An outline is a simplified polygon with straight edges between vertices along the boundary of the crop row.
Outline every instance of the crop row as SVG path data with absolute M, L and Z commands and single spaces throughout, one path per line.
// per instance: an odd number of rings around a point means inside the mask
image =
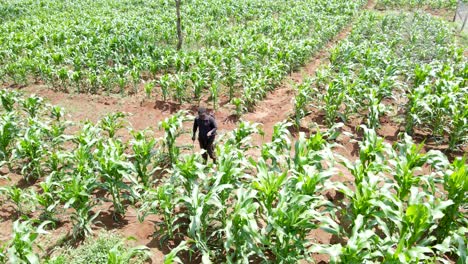
M 43 82 L 57 89 L 96 93 L 102 90 L 109 92 L 138 92 L 142 79 L 147 81 L 145 88 L 150 92 L 156 88 L 165 101 L 171 99 L 178 101 L 200 99 L 204 93 L 210 94 L 214 104 L 224 92 L 229 94 L 229 100 L 236 98 L 240 111 L 250 107 L 281 81 L 285 75 L 304 63 L 345 25 L 363 4 L 363 0 L 344 1 L 340 0 L 275 1 L 256 0 L 242 1 L 198 0 L 184 1 L 181 9 L 185 42 L 182 51 L 175 51 L 175 9 L 173 1 L 150 1 L 130 0 L 114 2 L 106 0 L 69 2 L 8 0 L 0 3 L 0 10 L 8 18 L 1 22 L 0 35 L 0 80 L 7 83 L 27 84 L 33 82 Z
M 441 142 L 449 142 L 449 149 L 456 149 L 468 141 L 468 92 L 467 88 L 468 68 L 466 59 L 463 54 L 463 49 L 454 44 L 454 35 L 449 24 L 429 15 L 419 14 L 382 15 L 374 13 L 368 13 L 360 19 L 349 38 L 343 41 L 331 52 L 329 65 L 321 69 L 315 77 L 298 86 L 298 92 L 295 100 L 296 124 L 313 109 L 317 109 L 323 113 L 326 125 L 331 126 L 339 119 L 345 122 L 358 118 L 369 127 L 378 128 L 381 123 L 381 118 L 385 116 L 397 124 L 404 126 L 407 133 L 412 134 L 416 131 L 427 133 Z
M 458 0 L 378 0 L 377 5 L 378 8 L 417 8 L 415 7 L 424 8 L 428 8 L 437 9 L 444 8 L 455 9 L 457 5 Z
M 0 98 L 2 102 L 0 137 L 3 167 L 24 176 L 27 182 L 41 181 L 26 189 L 15 186 L 4 186 L 1 190 L 3 202 L 14 206 L 23 219 L 15 222 L 12 238 L 1 246 L 0 257 L 2 261 L 20 261 L 56 263 L 53 256 L 49 259 L 35 249 L 36 238 L 58 221 L 72 221 L 74 238 L 89 235 L 99 213 L 95 208 L 102 199 L 112 201 L 115 221 L 125 214 L 128 203 L 137 206 L 141 220 L 154 213 L 160 217 L 155 227 L 162 241 L 183 241 L 166 256 L 165 263 L 181 262 L 180 255 L 184 250 L 205 263 L 248 263 L 254 260 L 266 263 L 294 263 L 302 259 L 311 260 L 316 253 L 328 255 L 332 263 L 417 263 L 431 261 L 449 263 L 449 258 L 466 262 L 467 219 L 462 215 L 467 206 L 468 178 L 465 159 L 457 159 L 452 163 L 439 151 L 421 152 L 421 146 L 414 144 L 409 136 L 401 135 L 399 142 L 392 146 L 386 143 L 371 129 L 361 126 L 363 136 L 359 144 L 359 157 L 355 162 L 335 154 L 337 130 L 333 128 L 325 133 L 318 132 L 307 137 L 302 133 L 293 141 L 288 129 L 290 123 L 277 123 L 271 141 L 260 146 L 254 146 L 251 141 L 253 135 L 262 132 L 258 124 L 240 123 L 238 128 L 220 137 L 216 150 L 218 157 L 218 166 L 204 165 L 199 153 L 185 154 L 176 142 L 184 130 L 184 121 L 191 118 L 183 111 L 161 122 L 160 126 L 165 132 L 163 138 L 156 138 L 144 131 L 131 131 L 132 139 L 126 142 L 116 135 L 122 127 L 122 114 L 111 114 L 96 124 L 84 123 L 75 134 L 66 133 L 67 123 L 60 108 L 45 105 L 42 99 L 35 96 L 24 98 L 14 92 L 2 91 Z M 338 238 L 342 243 L 321 244 L 312 238 L 309 234 L 318 228 Z M 29 210 L 41 212 L 35 221 L 42 222 L 39 226 L 24 220 Z M 353 181 L 335 181 L 344 174 L 353 175 Z M 245 155 L 252 149 L 259 149 L 260 157 Z M 105 193 L 104 198 L 95 199 L 96 192 Z

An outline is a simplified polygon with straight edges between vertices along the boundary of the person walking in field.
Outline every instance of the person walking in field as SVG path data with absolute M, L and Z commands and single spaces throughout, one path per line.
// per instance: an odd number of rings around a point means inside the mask
M 215 165 L 216 163 L 216 159 L 214 151 L 214 143 L 217 127 L 216 121 L 213 116 L 209 115 L 205 107 L 200 107 L 198 110 L 198 116 L 195 118 L 193 126 L 193 133 L 192 140 L 195 141 L 197 129 L 199 130 L 198 137 L 200 148 L 206 151 L 202 156 L 206 164 L 209 155 Z

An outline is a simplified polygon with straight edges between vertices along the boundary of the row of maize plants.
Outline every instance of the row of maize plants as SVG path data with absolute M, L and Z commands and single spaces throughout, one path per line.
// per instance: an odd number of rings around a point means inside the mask
M 376 8 L 381 9 L 388 9 L 403 8 L 410 9 L 417 8 L 446 9 L 456 9 L 458 0 L 378 0 Z
M 255 134 L 262 134 L 261 125 L 241 122 L 237 129 L 220 136 L 217 147 L 218 165 L 204 165 L 200 153 L 187 153 L 175 142 L 184 131 L 183 123 L 191 117 L 184 111 L 160 122 L 164 135 L 156 139 L 145 131 L 131 131 L 132 139 L 124 142 L 119 135 L 125 120 L 120 114 L 110 114 L 96 124 L 85 121 L 73 135 L 66 129 L 53 135 L 47 132 L 54 126 L 69 126 L 59 108 L 46 105 L 41 98 L 34 96 L 24 98 L 16 92 L 2 91 L 2 121 L 2 127 L 15 127 L 17 132 L 9 137 L 2 137 L 2 142 L 8 142 L 2 164 L 32 180 L 39 179 L 35 185 L 14 191 L 15 186 L 2 186 L 2 201 L 23 208 L 18 214 L 24 216 L 30 211 L 41 210 L 40 216 L 33 220 L 16 220 L 11 238 L 0 245 L 1 262 L 54 263 L 54 257 L 38 251 L 38 237 L 54 226 L 60 215 L 66 215 L 73 223 L 72 235 L 79 237 L 89 235 L 100 212 L 95 207 L 103 200 L 112 201 L 116 221 L 125 214 L 126 206 L 132 203 L 138 210 L 141 221 L 150 215 L 157 215 L 160 220 L 155 222 L 155 230 L 162 243 L 180 241 L 166 256 L 165 263 L 185 263 L 192 261 L 207 263 L 296 263 L 300 261 L 312 261 L 317 254 L 327 255 L 331 263 L 450 263 L 454 261 L 465 264 L 468 229 L 466 216 L 468 183 L 466 158 L 457 158 L 451 163 L 440 151 L 421 152 L 422 146 L 414 143 L 409 135 L 402 134 L 394 146 L 387 143 L 372 129 L 362 126 L 358 160 L 349 160 L 335 153 L 340 146 L 333 142 L 339 130 L 335 128 L 306 136 L 303 132 L 293 139 L 288 128 L 293 124 L 285 122 L 276 124 L 271 141 L 257 147 L 252 140 Z M 318 243 L 312 233 L 319 229 L 337 238 L 328 244 Z M 351 181 L 337 180 L 344 174 L 353 176 Z M 17 204 L 14 199 L 15 191 L 21 197 Z M 344 198 L 332 197 L 332 193 L 341 193 Z M 23 154 L 41 151 L 42 155 Z M 38 103 L 37 107 L 32 107 L 32 100 Z M 38 140 L 39 144 L 24 143 Z M 37 146 L 28 151 L 30 145 Z
M 181 122 L 189 116 L 181 113 L 160 123 L 165 135 L 157 139 L 150 130 L 136 131 L 128 127 L 124 133 L 131 135 L 131 139 L 123 139 L 119 134 L 127 125 L 124 113 L 109 114 L 96 123 L 86 121 L 81 124 L 74 124 L 66 120 L 63 109 L 48 104 L 40 97 L 34 95 L 26 97 L 16 91 L 2 90 L 0 94 L 1 106 L 0 115 L 1 167 L 9 171 L 4 178 L 8 181 L 9 173 L 21 174 L 24 184 L 11 183 L 0 187 L 0 203 L 2 207 L 14 209 L 11 217 L 16 220 L 13 227 L 13 235 L 10 240 L 0 243 L 0 263 L 43 263 L 38 261 L 47 257 L 36 250 L 42 245 L 34 243 L 39 235 L 46 233 L 45 229 L 55 228 L 65 221 L 70 221 L 74 226 L 67 236 L 75 241 L 91 234 L 100 214 L 99 207 L 103 202 L 109 202 L 114 220 L 119 221 L 124 216 L 128 206 L 135 204 L 145 188 L 153 187 L 155 175 L 170 164 L 170 158 L 176 155 L 175 139 L 181 132 Z M 166 147 L 171 144 L 171 148 Z
M 298 86 L 295 102 L 296 122 L 299 125 L 302 118 L 312 111 L 319 110 L 324 116 L 325 123 L 330 127 L 340 120 L 345 123 L 357 118 L 369 127 L 378 129 L 384 116 L 405 127 L 407 134 L 424 132 L 442 142 L 449 142 L 449 149 L 456 149 L 468 141 L 467 83 L 468 71 L 467 62 L 462 49 L 455 44 L 452 28 L 445 22 L 424 14 L 380 14 L 369 12 L 362 16 L 350 36 L 330 52 L 330 64 L 321 68 L 315 77 L 306 81 Z
M 151 1 L 127 0 L 118 2 L 106 0 L 93 1 L 85 0 L 72 2 L 8 0 L 0 2 L 0 11 L 3 16 L 0 29 L 0 82 L 24 85 L 35 82 L 44 83 L 59 90 L 96 93 L 103 91 L 137 93 L 143 81 L 145 90 L 150 95 L 156 90 L 163 100 L 186 101 L 201 100 L 204 95 L 208 95 L 216 106 L 221 95 L 226 95 L 243 110 L 249 109 L 269 91 L 279 84 L 285 75 L 303 64 L 344 26 L 364 3 L 364 0 L 345 1 L 341 0 L 275 1 L 256 0 L 240 1 L 202 0 L 182 1 L 183 28 L 185 43 L 182 51 L 176 51 L 175 14 L 174 1 L 161 0 Z
M 314 134 L 309 137 L 302 133 L 294 140 L 289 133 L 290 123 L 277 123 L 271 141 L 261 146 L 254 146 L 251 141 L 252 135 L 261 132 L 257 124 L 241 123 L 238 128 L 222 138 L 217 150 L 219 163 L 216 168 L 204 165 L 199 154 L 182 154 L 175 164 L 159 182 L 158 187 L 149 189 L 142 195 L 141 218 L 145 219 L 148 215 L 158 215 L 163 219 L 154 226 L 162 244 L 172 241 L 183 241 L 166 256 L 165 263 L 185 263 L 192 261 L 207 263 L 294 263 L 301 261 L 313 262 L 316 254 L 325 254 L 332 263 L 452 263 L 466 263 L 468 222 L 464 214 L 467 204 L 468 180 L 466 159 L 457 159 L 451 164 L 441 152 L 435 151 L 421 153 L 421 146 L 415 144 L 408 135 L 401 135 L 401 139 L 393 146 L 386 143 L 373 130 L 362 126 L 363 138 L 359 143 L 359 157 L 355 162 L 333 153 L 338 146 L 331 141 L 335 131 Z M 320 243 L 310 234 L 319 229 L 339 239 L 329 244 Z M 350 182 L 335 181 L 332 177 L 339 177 L 344 173 L 352 175 L 355 180 Z M 251 148 L 259 148 L 260 158 L 246 155 Z M 329 199 L 326 195 L 331 192 L 342 193 L 344 198 Z M 193 259 L 182 258 L 188 255 Z

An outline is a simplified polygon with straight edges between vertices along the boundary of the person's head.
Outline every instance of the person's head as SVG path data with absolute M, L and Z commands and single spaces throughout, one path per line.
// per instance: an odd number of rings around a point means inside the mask
M 206 108 L 202 107 L 199 107 L 198 110 L 198 114 L 200 118 L 205 119 L 207 114 L 207 112 Z

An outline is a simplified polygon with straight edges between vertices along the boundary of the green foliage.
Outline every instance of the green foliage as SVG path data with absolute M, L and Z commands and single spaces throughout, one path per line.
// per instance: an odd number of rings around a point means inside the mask
M 315 0 L 299 1 L 286 5 L 282 2 L 255 0 L 240 2 L 230 0 L 188 1 L 182 5 L 185 49 L 176 50 L 176 36 L 173 23 L 173 1 L 114 2 L 105 0 L 58 4 L 51 0 L 30 3 L 23 0 L 5 0 L 0 5 L 0 16 L 4 17 L 2 25 L 0 50 L 5 51 L 0 56 L 0 78 L 8 83 L 25 84 L 41 81 L 57 90 L 97 93 L 101 91 L 124 93 L 126 89 L 135 94 L 143 80 L 151 79 L 144 87 L 147 97 L 153 88 L 152 79 L 157 81 L 164 101 L 171 99 L 180 102 L 192 100 L 187 91 L 193 91 L 193 96 L 198 102 L 204 93 L 210 95 L 216 109 L 223 92 L 229 93 L 229 101 L 238 96 L 243 99 L 243 108 L 251 110 L 255 102 L 265 97 L 267 92 L 278 86 L 286 75 L 306 63 L 309 57 L 340 31 L 365 2 L 364 0 L 345 1 L 341 0 Z
M 165 134 L 164 135 L 163 145 L 169 157 L 170 164 L 174 164 L 179 156 L 180 150 L 178 146 L 176 146 L 176 140 L 183 132 L 182 128 L 183 122 L 191 119 L 186 111 L 180 111 L 172 116 L 167 118 L 159 123 L 159 128 L 164 130 Z
M 299 86 L 295 101 L 301 105 L 301 112 L 308 112 L 312 107 L 324 113 L 323 122 L 330 127 L 336 123 L 339 117 L 344 124 L 356 119 L 370 128 L 380 128 L 382 118 L 397 125 L 404 125 L 408 134 L 413 134 L 416 130 L 428 132 L 429 137 L 448 142 L 450 151 L 459 148 L 467 142 L 468 134 L 468 123 L 466 79 L 466 61 L 461 48 L 456 45 L 451 27 L 445 22 L 426 14 L 417 13 L 413 14 L 404 13 L 400 14 L 367 12 L 359 18 L 349 37 L 341 42 L 331 50 L 330 58 L 331 64 L 322 68 L 312 80 L 303 85 Z M 404 1 L 390 1 L 395 4 Z M 431 1 L 448 3 L 449 1 Z
M 18 220 L 13 223 L 13 238 L 9 241 L 9 245 L 7 255 L 9 262 L 14 263 L 21 263 L 36 264 L 40 263 L 39 255 L 33 250 L 34 243 L 40 234 L 45 234 L 44 228 L 49 222 L 44 222 L 40 225 L 35 228 L 29 220 L 23 221 Z
M 133 168 L 136 172 L 140 182 L 145 187 L 150 187 L 152 183 L 152 177 L 155 172 L 160 169 L 157 165 L 155 149 L 157 142 L 151 135 L 147 135 L 146 131 L 133 131 L 132 133 L 133 139 L 130 144 L 131 144 L 133 152 L 132 154 L 133 162 Z
M 108 114 L 102 119 L 101 120 L 99 124 L 100 128 L 108 133 L 109 138 L 114 138 L 117 131 L 122 128 L 124 127 L 124 123 L 122 120 L 125 116 L 125 114 L 121 112 L 117 112 L 117 113 Z
M 96 168 L 102 180 L 100 187 L 107 191 L 111 195 L 114 208 L 114 215 L 125 215 L 125 208 L 122 202 L 122 193 L 126 191 L 130 191 L 130 187 L 125 183 L 125 179 L 134 182 L 131 172 L 133 168 L 131 163 L 127 159 L 124 153 L 126 146 L 119 140 L 110 139 L 106 142 L 101 142 L 97 145 Z
M 380 8 L 392 9 L 393 8 L 405 8 L 409 9 L 416 8 L 433 8 L 438 9 L 442 8 L 455 9 L 457 5 L 457 0 L 377 0 L 377 7 Z
M 135 247 L 131 247 L 127 241 L 131 241 L 133 238 L 125 239 L 115 234 L 111 233 L 99 233 L 96 238 L 92 237 L 86 239 L 84 243 L 76 249 L 70 248 L 61 249 L 63 252 L 59 255 L 54 257 L 46 263 L 49 264 L 59 264 L 63 263 L 78 264 L 86 264 L 90 263 L 95 264 L 105 264 L 144 263 L 148 258 L 147 248 L 143 246 Z

